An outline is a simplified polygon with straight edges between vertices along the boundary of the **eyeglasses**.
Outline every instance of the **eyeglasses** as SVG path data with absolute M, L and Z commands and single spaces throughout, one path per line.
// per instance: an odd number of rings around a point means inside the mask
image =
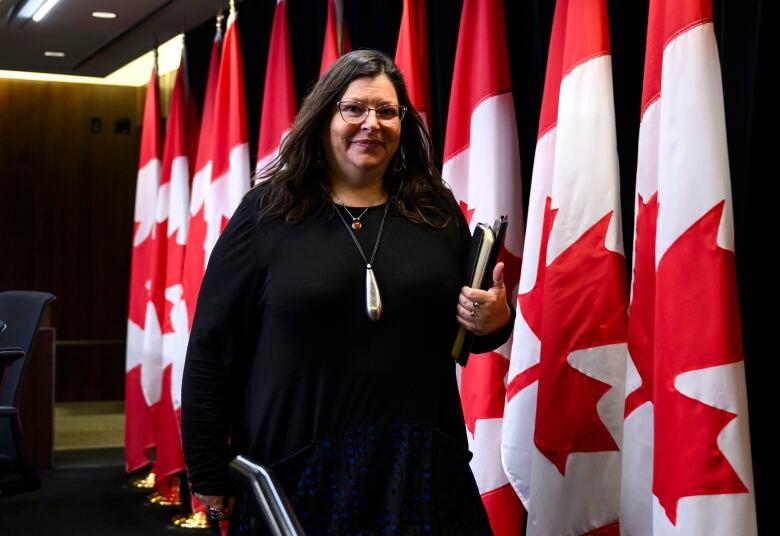
M 341 117 L 346 123 L 353 124 L 361 124 L 367 117 L 370 111 L 374 111 L 378 122 L 387 125 L 392 125 L 402 120 L 408 108 L 397 104 L 387 104 L 374 108 L 368 106 L 358 101 L 339 101 L 337 104 Z

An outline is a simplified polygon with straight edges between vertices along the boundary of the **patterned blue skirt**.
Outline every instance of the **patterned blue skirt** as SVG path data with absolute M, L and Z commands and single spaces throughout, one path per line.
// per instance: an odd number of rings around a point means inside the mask
M 468 464 L 472 454 L 459 443 L 432 426 L 404 424 L 365 428 L 314 443 L 271 466 L 275 478 L 279 481 L 307 535 L 311 536 L 328 535 L 490 535 L 491 529 L 474 479 Z M 229 534 L 235 536 L 266 534 L 265 523 L 257 514 L 253 499 L 245 496 L 238 499 Z

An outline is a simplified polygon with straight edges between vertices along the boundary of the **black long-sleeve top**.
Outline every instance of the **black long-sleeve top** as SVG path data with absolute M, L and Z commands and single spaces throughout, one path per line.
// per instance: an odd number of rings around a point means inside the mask
M 236 453 L 247 454 L 260 463 L 272 464 L 314 443 L 352 431 L 381 425 L 408 424 L 436 430 L 468 447 L 453 361 L 449 354 L 457 329 L 456 308 L 470 236 L 467 225 L 453 198 L 442 201 L 452 208 L 451 220 L 443 230 L 411 222 L 390 205 L 373 267 L 382 296 L 383 312 L 380 320 L 372 324 L 365 312 L 365 264 L 336 210 L 345 210 L 328 202 L 315 214 L 298 223 L 287 223 L 279 218 L 257 218 L 259 189 L 249 192 L 220 237 L 212 253 L 200 291 L 184 368 L 182 428 L 184 449 L 193 491 L 209 495 L 224 495 L 230 490 L 225 467 Z M 355 233 L 368 258 L 373 249 L 385 205 L 370 208 L 363 217 L 363 227 Z M 476 339 L 474 352 L 492 350 L 507 340 L 512 328 L 512 322 L 497 332 Z M 363 209 L 350 209 L 354 215 Z

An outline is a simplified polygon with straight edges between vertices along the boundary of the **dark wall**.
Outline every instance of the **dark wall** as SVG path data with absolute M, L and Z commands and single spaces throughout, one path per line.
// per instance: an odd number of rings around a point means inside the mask
M 52 291 L 58 298 L 51 306 L 51 320 L 58 334 L 56 400 L 122 399 L 129 267 L 138 147 L 138 120 L 143 89 L 123 87 L 0 79 L 0 272 L 0 289 L 28 289 Z M 115 133 L 115 120 L 129 120 L 129 133 Z M 92 118 L 101 120 L 100 132 L 92 132 Z
M 763 178 L 771 169 L 770 146 L 776 138 L 769 126 L 778 124 L 771 116 L 775 108 L 768 98 L 771 37 L 768 33 L 772 2 L 753 0 L 734 2 L 714 0 L 714 23 L 721 55 L 734 206 L 738 277 L 743 325 L 752 443 L 760 524 L 765 519 L 769 430 L 769 408 L 777 406 L 769 398 L 768 380 L 772 360 L 768 358 L 770 326 L 765 311 L 773 311 L 768 286 L 773 279 L 765 247 L 771 243 L 769 234 L 778 224 L 769 221 L 771 196 L 767 194 Z M 630 257 L 632 246 L 636 162 L 648 1 L 631 2 L 608 0 L 612 54 L 625 250 Z M 554 7 L 554 0 L 505 0 L 507 35 L 521 153 L 524 199 L 527 206 L 548 45 Z M 441 157 L 462 0 L 427 0 L 433 137 Z M 255 150 L 269 35 L 275 1 L 246 0 L 239 3 L 239 23 L 245 66 L 251 149 Z M 287 0 L 294 67 L 299 100 L 318 76 L 324 31 L 325 1 Z M 394 56 L 402 7 L 401 0 L 345 0 L 345 17 L 353 48 L 375 48 Z M 187 35 L 194 86 L 202 93 L 214 23 L 210 21 Z

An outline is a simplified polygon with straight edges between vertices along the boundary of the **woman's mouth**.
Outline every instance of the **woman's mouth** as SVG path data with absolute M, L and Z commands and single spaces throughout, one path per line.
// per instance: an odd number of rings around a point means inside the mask
M 362 147 L 370 147 L 379 146 L 383 143 L 378 140 L 361 139 L 359 140 L 353 140 L 352 143 L 358 145 Z

